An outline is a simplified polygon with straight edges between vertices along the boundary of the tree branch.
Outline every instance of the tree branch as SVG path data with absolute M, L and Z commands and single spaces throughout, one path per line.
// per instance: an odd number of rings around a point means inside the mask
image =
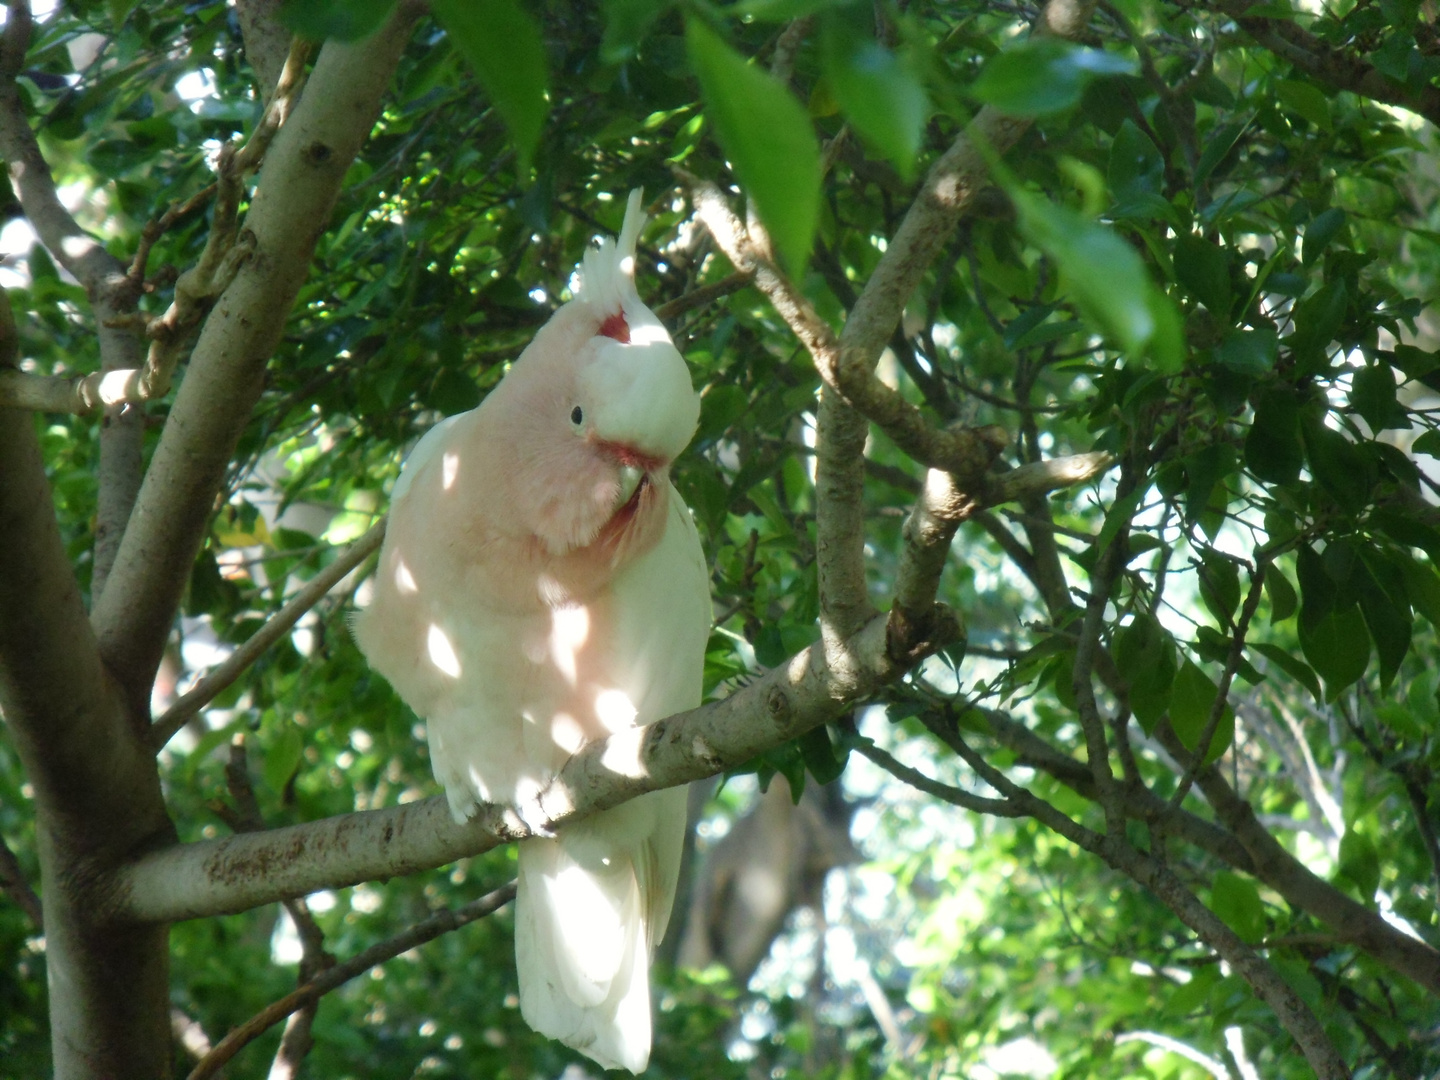
M 187 1080 L 206 1080 L 214 1075 L 244 1047 L 289 1015 L 318 1001 L 320 997 L 359 975 L 409 950 L 497 911 L 515 897 L 516 883 L 511 882 L 460 908 L 442 910 L 394 937 L 369 948 L 351 959 L 335 965 L 269 1006 L 226 1035 L 191 1071 Z
M 1277 891 L 1292 907 L 1309 912 L 1349 942 L 1371 955 L 1374 959 L 1431 991 L 1440 995 L 1440 951 L 1390 925 L 1377 912 L 1371 911 L 1310 871 L 1289 853 L 1256 817 L 1251 805 L 1234 791 L 1213 764 L 1197 771 L 1197 782 L 1219 818 L 1250 854 L 1256 878 Z M 1165 724 L 1159 729 L 1168 750 L 1179 762 L 1188 762 L 1191 756 Z
M 175 846 L 145 854 L 107 879 L 114 919 L 164 922 L 239 911 L 279 899 L 427 869 L 544 832 L 578 816 L 619 804 L 645 792 L 670 787 L 732 768 L 835 717 L 907 670 L 891 661 L 884 618 L 876 616 L 846 644 L 847 665 L 830 667 L 823 647 L 811 646 L 725 699 L 642 727 L 625 730 L 581 749 L 522 814 L 510 807 L 488 806 L 466 825 L 455 825 L 443 798 L 335 817 L 266 832 Z M 946 644 L 957 630 L 954 624 L 936 618 L 932 640 L 908 643 L 907 653 L 915 662 Z
M 367 39 L 352 44 L 326 43 L 310 77 L 310 87 L 269 149 L 258 188 L 240 235 L 254 250 L 207 318 L 140 494 L 116 562 L 112 584 L 95 607 L 94 624 L 105 660 L 138 702 L 145 699 L 229 459 L 261 389 L 266 361 L 276 346 L 346 172 L 372 124 L 416 15 L 415 6 L 401 3 L 384 28 Z
M 1253 5 L 1245 1 L 1226 0 L 1217 6 L 1235 21 L 1258 44 L 1290 63 L 1313 79 L 1339 90 L 1345 90 L 1375 101 L 1406 108 L 1440 127 L 1440 88 L 1427 84 L 1414 89 L 1389 78 L 1369 63 L 1349 52 L 1331 46 L 1297 24 L 1293 19 L 1246 15 Z
M 157 752 L 196 714 L 234 681 L 334 587 L 379 547 L 383 540 L 386 523 L 384 518 L 310 580 L 304 587 L 241 646 L 171 706 L 168 711 L 154 722 L 149 736 Z

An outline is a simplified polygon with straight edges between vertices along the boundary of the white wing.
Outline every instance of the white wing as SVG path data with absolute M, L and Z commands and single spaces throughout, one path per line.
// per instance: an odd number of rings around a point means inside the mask
M 686 789 L 678 788 L 648 794 L 564 828 L 555 840 L 530 840 L 521 845 L 516 940 L 523 1017 L 534 1029 L 579 1049 L 605 1067 L 642 1072 L 648 1063 L 651 1035 L 648 959 L 666 930 L 674 897 L 686 824 Z M 671 486 L 666 533 L 659 544 L 620 574 L 613 588 L 614 681 L 635 708 L 637 723 L 646 724 L 699 704 L 711 614 L 707 572 L 696 528 L 679 494 Z

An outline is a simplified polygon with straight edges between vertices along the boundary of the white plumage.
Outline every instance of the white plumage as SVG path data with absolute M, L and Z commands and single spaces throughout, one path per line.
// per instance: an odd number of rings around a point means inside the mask
M 479 408 L 437 424 L 415 447 L 396 485 L 372 604 L 356 618 L 356 637 L 371 663 L 426 722 L 434 770 L 459 821 L 485 802 L 513 803 L 524 817 L 536 794 L 581 744 L 633 725 L 648 723 L 699 704 L 710 611 L 707 570 L 691 514 L 668 479 L 668 466 L 693 435 L 699 406 L 683 361 L 663 327 L 638 297 L 633 280 L 635 244 L 644 220 L 637 191 L 631 195 L 619 243 L 604 238 L 585 255 L 579 295 L 555 314 Z M 652 1041 L 647 967 L 670 916 L 685 826 L 685 792 L 677 788 L 647 795 L 520 845 L 516 943 L 523 1016 L 531 1026 L 584 1052 L 602 1066 L 644 1071 Z

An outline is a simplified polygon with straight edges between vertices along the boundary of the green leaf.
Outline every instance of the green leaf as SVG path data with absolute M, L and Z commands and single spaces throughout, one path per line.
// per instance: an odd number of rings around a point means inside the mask
M 1295 310 L 1295 330 L 1286 340 L 1302 374 L 1315 374 L 1327 367 L 1326 351 L 1343 324 L 1348 302 L 1344 280 L 1337 278 L 1327 284 L 1311 296 L 1299 302 Z
M 1187 658 L 1174 679 L 1169 713 L 1171 726 L 1180 740 L 1192 753 L 1196 751 L 1217 699 L 1219 691 L 1217 684 L 1192 661 Z M 1228 705 L 1223 706 L 1223 711 L 1204 759 L 1207 764 L 1219 759 L 1229 747 L 1234 737 L 1234 712 Z
M 1154 287 L 1137 252 L 1112 230 L 1031 193 L 1016 189 L 1009 191 L 1019 213 L 1021 228 L 1026 237 L 1056 262 L 1082 314 L 1105 336 L 1130 354 L 1141 355 L 1156 331 L 1156 320 L 1149 304 Z
M 1143 488 L 1137 487 L 1126 495 L 1115 499 L 1107 514 L 1095 544 L 1095 551 L 1104 551 L 1115 538 L 1123 527 L 1127 526 L 1134 515 L 1144 492 Z
M 1043 37 L 1026 40 L 994 56 L 988 61 L 969 91 L 973 97 L 1012 116 L 1041 116 L 1066 110 L 1078 104 L 1086 84 L 1094 77 L 1133 73 L 1136 67 L 1133 61 L 1113 53 L 1077 47 L 1052 37 Z
M 800 278 L 810 253 L 819 212 L 821 175 L 819 147 L 806 110 L 783 85 L 747 62 L 695 16 L 686 21 L 689 57 L 702 87 L 708 117 L 740 183 L 752 197 L 779 255 L 792 275 Z
M 1296 612 L 1298 601 L 1297 594 L 1280 568 L 1272 563 L 1267 569 L 1262 583 L 1271 606 L 1271 625 L 1284 621 Z
M 1329 612 L 1310 630 L 1302 617 L 1299 626 L 1300 643 L 1307 660 L 1324 681 L 1327 701 L 1333 701 L 1340 692 L 1361 678 L 1369 661 L 1371 640 L 1358 604 L 1352 604 L 1347 607 Z
M 1215 361 L 1225 367 L 1244 375 L 1258 377 L 1267 374 L 1274 366 L 1278 352 L 1278 338 L 1275 331 L 1267 328 L 1252 330 L 1241 329 L 1229 331 L 1221 345 L 1215 350 Z
M 822 786 L 830 784 L 843 773 L 848 759 L 848 751 L 842 755 L 837 755 L 826 725 L 821 724 L 800 737 L 798 741 L 802 759 L 811 776 Z
M 1432 561 L 1440 562 L 1440 531 L 1420 521 L 1413 515 L 1378 507 L 1369 514 L 1370 522 L 1381 529 L 1390 538 L 1403 545 L 1420 548 L 1428 554 Z
M 1429 735 L 1427 728 L 1418 721 L 1410 708 L 1397 702 L 1380 702 L 1375 707 L 1375 715 L 1401 738 L 1407 741 L 1416 743 L 1423 742 Z
M 1277 484 L 1291 484 L 1297 480 L 1304 461 L 1304 449 L 1301 441 L 1299 424 L 1300 414 L 1293 393 L 1286 387 L 1275 387 L 1261 394 L 1255 405 L 1254 419 L 1245 440 L 1244 455 L 1247 468 L 1261 481 Z
M 1265 937 L 1266 923 L 1264 908 L 1256 886 L 1250 879 L 1229 871 L 1217 871 L 1212 887 L 1209 907 L 1244 941 L 1251 944 L 1259 943 Z
M 1305 629 L 1312 629 L 1336 607 L 1335 586 L 1325 571 L 1321 557 L 1309 545 L 1303 545 L 1298 548 L 1296 555 L 1297 576 L 1303 601 L 1300 620 Z
M 303 750 L 303 740 L 300 730 L 292 724 L 287 724 L 266 750 L 263 769 L 267 786 L 274 792 L 282 792 L 291 777 L 298 768 Z
M 1370 463 L 1344 435 L 1326 426 L 1321 417 L 1312 415 L 1302 419 L 1301 431 L 1311 474 L 1342 508 L 1355 513 L 1363 509 L 1369 500 L 1372 485 Z
M 1310 84 L 1292 80 L 1279 80 L 1275 86 L 1276 95 L 1284 106 L 1322 130 L 1330 130 L 1332 125 L 1328 99 L 1319 89 Z
M 539 27 L 516 0 L 432 0 L 431 11 L 446 29 L 447 34 L 475 72 L 496 110 L 506 122 L 523 169 L 527 169 L 539 144 L 549 105 L 547 94 L 548 66 Z
M 862 137 L 886 156 L 907 179 L 913 175 L 916 155 L 921 147 L 924 127 L 930 111 L 930 101 L 916 70 L 875 39 L 873 11 L 858 4 L 827 11 L 821 25 L 822 62 L 833 93 L 845 115 Z
M 1195 183 L 1199 184 L 1205 181 L 1228 155 L 1248 125 L 1248 122 L 1234 121 L 1223 125 L 1214 132 L 1202 152 L 1195 171 Z
M 1199 574 L 1199 588 L 1203 602 L 1223 629 L 1229 627 L 1240 602 L 1240 588 L 1237 565 L 1215 551 L 1208 551 L 1203 554 Z
M 1219 318 L 1228 318 L 1231 300 L 1230 255 L 1228 251 L 1202 237 L 1186 232 L 1176 238 L 1173 260 L 1177 280 L 1193 298 L 1197 299 Z
M 1440 577 L 1428 566 L 1424 566 L 1406 553 L 1398 552 L 1395 560 L 1402 574 L 1410 602 L 1435 628 L 1440 629 Z
M 1362 369 L 1353 376 L 1349 400 L 1351 407 L 1363 417 L 1373 433 L 1378 433 L 1387 428 L 1405 428 L 1409 426 L 1405 410 L 1398 405 L 1396 384 L 1390 367 L 1382 362 Z
M 1373 904 L 1375 893 L 1379 886 L 1381 869 L 1379 855 L 1375 845 L 1369 837 L 1352 829 L 1348 829 L 1339 846 L 1339 860 L 1338 875 L 1354 885 L 1362 902 L 1368 905 Z
M 1187 524 L 1194 523 L 1210 507 L 1213 493 L 1233 471 L 1236 463 L 1233 449 L 1227 444 L 1212 444 L 1186 457 L 1184 461 L 1188 482 L 1185 491 L 1186 510 L 1185 515 Z
M 1146 733 L 1150 735 L 1170 705 L 1171 691 L 1177 670 L 1175 640 L 1152 615 L 1140 611 L 1116 635 L 1115 658 L 1118 671 L 1128 685 L 1128 701 L 1133 715 Z
M 606 63 L 617 64 L 633 56 L 638 45 L 652 26 L 672 5 L 673 0 L 604 0 L 606 23 L 601 45 L 601 57 Z
M 1302 262 L 1306 265 L 1311 265 L 1316 261 L 1336 236 L 1344 225 L 1346 220 L 1345 212 L 1338 208 L 1331 208 L 1317 215 L 1306 228 L 1302 243 Z
M 1107 178 L 1111 190 L 1117 201 L 1122 203 L 1137 200 L 1145 195 L 1159 195 L 1163 188 L 1164 174 L 1164 159 L 1149 137 L 1127 118 L 1121 125 L 1112 142 L 1108 161 Z
M 1324 701 L 1320 683 L 1313 670 L 1309 666 L 1289 652 L 1273 643 L 1249 643 L 1249 647 L 1254 649 L 1310 691 L 1317 703 Z
M 1360 609 L 1375 645 L 1378 658 L 1382 692 L 1387 692 L 1410 646 L 1413 622 L 1409 612 L 1391 599 L 1369 571 L 1355 574 Z
M 1433 429 L 1420 434 L 1411 445 L 1412 452 L 1423 454 L 1433 457 L 1440 458 L 1440 429 Z
M 355 41 L 365 37 L 377 30 L 393 7 L 396 0 L 287 0 L 280 8 L 279 16 L 282 23 L 298 36 L 311 41 L 335 40 L 345 42 Z

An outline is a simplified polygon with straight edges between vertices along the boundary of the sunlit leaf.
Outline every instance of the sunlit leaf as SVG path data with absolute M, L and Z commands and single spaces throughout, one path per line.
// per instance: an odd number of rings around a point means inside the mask
M 818 144 L 805 109 L 783 85 L 746 61 L 726 44 L 698 17 L 687 21 L 687 39 L 690 57 L 704 93 L 707 114 L 744 190 L 751 195 L 776 248 L 793 276 L 801 273 L 808 260 L 819 209 L 820 160 Z

